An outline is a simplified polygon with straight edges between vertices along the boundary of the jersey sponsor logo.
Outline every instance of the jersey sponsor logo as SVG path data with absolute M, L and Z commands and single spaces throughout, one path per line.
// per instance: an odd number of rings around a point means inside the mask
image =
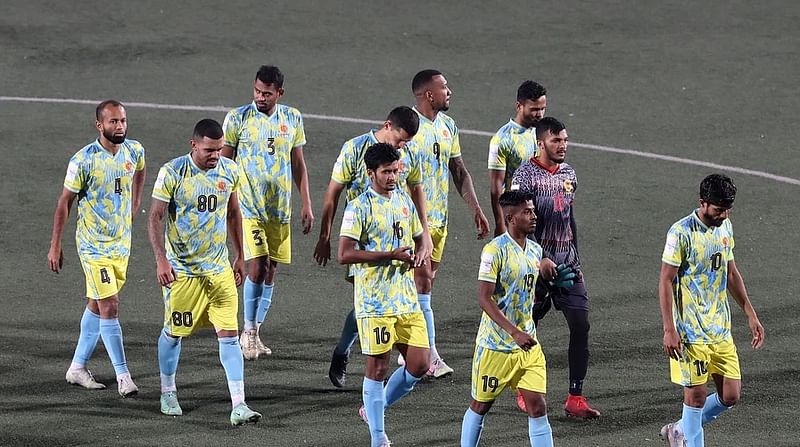
M 491 143 L 489 147 L 489 162 L 492 163 L 497 163 L 499 158 L 499 145 L 495 143 Z
M 74 162 L 70 162 L 68 166 L 66 177 L 66 181 L 70 182 L 74 181 L 78 173 L 78 164 Z

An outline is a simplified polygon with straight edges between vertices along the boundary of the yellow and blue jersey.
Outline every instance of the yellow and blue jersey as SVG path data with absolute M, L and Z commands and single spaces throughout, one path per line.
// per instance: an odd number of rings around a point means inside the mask
M 728 262 L 733 260 L 734 237 L 730 220 L 726 219 L 720 227 L 709 227 L 702 222 L 695 211 L 672 225 L 668 232 L 665 246 L 662 256 L 662 262 L 677 267 L 678 271 L 673 287 L 673 316 L 678 334 L 685 343 L 694 344 L 711 344 L 720 342 L 730 337 L 730 306 L 727 297 L 727 284 Z
M 526 161 L 533 157 L 537 149 L 535 128 L 526 128 L 520 125 L 511 119 L 508 123 L 501 127 L 492 138 L 489 145 L 488 166 L 489 170 L 505 170 L 505 188 L 509 190 L 514 172 Z
M 422 234 L 422 226 L 409 195 L 399 189 L 392 192 L 391 197 L 384 197 L 370 188 L 348 203 L 343 216 L 340 237 L 345 237 L 358 241 L 358 250 L 387 252 L 405 246 L 414 247 L 414 239 Z M 416 288 L 411 267 L 407 262 L 395 261 L 354 264 L 354 305 L 357 318 L 394 316 L 419 311 Z
M 227 209 L 231 194 L 240 189 L 240 178 L 239 167 L 231 160 L 221 157 L 216 167 L 206 170 L 201 169 L 193 162 L 190 153 L 172 160 L 161 167 L 154 185 L 152 198 L 168 203 L 168 216 L 165 232 L 166 238 L 165 243 L 166 255 L 177 274 L 188 277 L 206 276 L 220 273 L 230 267 L 226 243 L 227 239 Z
M 265 222 L 277 220 L 282 223 L 290 223 L 292 182 L 291 153 L 293 148 L 305 145 L 306 141 L 302 117 L 297 109 L 278 103 L 272 116 L 260 112 L 252 103 L 232 110 L 227 114 L 223 124 L 225 144 L 235 149 L 235 159 L 241 168 L 242 180 L 240 198 L 243 217 L 260 219 Z
M 528 239 L 523 249 L 507 232 L 491 240 L 482 250 L 478 279 L 496 285 L 492 298 L 509 321 L 519 329 L 535 337 L 535 327 L 532 315 L 535 293 L 535 285 L 539 274 L 542 248 L 536 243 Z M 509 352 L 521 349 L 516 343 L 511 335 L 495 322 L 484 312 L 482 316 L 476 340 L 476 345 L 497 351 Z
M 453 119 L 440 111 L 432 122 L 415 109 L 419 116 L 419 130 L 408 146 L 419 160 L 423 184 L 426 195 L 426 200 L 428 224 L 430 228 L 442 228 L 447 226 L 448 212 L 449 170 L 449 159 L 460 157 L 461 153 L 458 130 Z
M 364 161 L 364 155 L 367 148 L 378 143 L 373 130 L 369 132 L 354 138 L 344 143 L 332 171 L 331 180 L 346 186 L 346 198 L 348 202 L 354 199 L 370 187 L 370 181 Z M 418 160 L 411 151 L 406 148 L 402 148 L 398 150 L 401 156 L 399 161 L 400 167 L 399 178 L 397 184 L 399 189 L 404 189 L 409 185 L 415 185 L 421 183 L 421 174 Z
M 79 254 L 87 259 L 102 259 L 128 257 L 130 253 L 132 218 L 132 187 L 134 173 L 145 168 L 145 152 L 143 147 L 138 141 L 126 139 L 120 146 L 116 154 L 111 154 L 97 140 L 78 151 L 70 160 L 63 186 L 78 195 L 76 241 Z

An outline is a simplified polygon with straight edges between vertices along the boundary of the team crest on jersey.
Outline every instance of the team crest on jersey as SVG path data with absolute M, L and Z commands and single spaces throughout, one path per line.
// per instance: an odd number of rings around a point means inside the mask
M 450 138 L 450 134 L 448 130 L 447 129 L 443 129 L 442 132 L 443 137 L 446 138 Z
M 226 191 L 227 185 L 225 181 L 221 180 L 217 183 L 217 186 L 218 190 L 223 192 Z
M 722 238 L 722 244 L 726 249 L 729 245 L 729 240 L 727 236 L 726 236 Z
M 399 162 L 398 166 L 399 172 L 404 172 L 405 170 L 405 163 L 401 160 L 399 160 Z
M 283 135 L 287 135 L 289 130 L 287 125 L 283 124 L 281 124 L 279 128 L 281 134 Z
M 534 265 L 535 269 L 538 270 L 540 269 L 540 262 L 539 260 L 535 260 Z
M 130 173 L 132 172 L 134 167 L 132 162 L 128 161 L 124 163 L 124 169 L 126 173 Z
M 563 184 L 564 192 L 567 193 L 572 193 L 574 190 L 574 186 L 571 180 L 567 179 L 565 179 Z
M 407 218 L 409 217 L 410 212 L 408 208 L 407 207 L 403 207 L 402 212 L 403 216 Z

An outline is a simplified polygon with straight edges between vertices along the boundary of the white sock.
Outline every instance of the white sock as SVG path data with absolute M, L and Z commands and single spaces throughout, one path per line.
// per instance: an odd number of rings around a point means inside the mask
M 76 371 L 80 370 L 85 369 L 85 365 L 84 364 L 80 364 L 73 361 L 71 363 L 69 368 L 68 371 Z
M 245 401 L 244 386 L 244 380 L 240 381 L 228 381 L 228 385 L 232 403 L 232 407 L 234 408 Z
M 176 374 L 168 375 L 160 374 L 161 384 L 161 393 L 171 392 L 175 392 L 177 390 L 175 380 Z

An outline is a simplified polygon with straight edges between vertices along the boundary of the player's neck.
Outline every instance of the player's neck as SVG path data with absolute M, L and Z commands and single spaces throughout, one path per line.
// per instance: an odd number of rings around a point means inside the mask
M 519 233 L 513 228 L 509 228 L 508 231 L 509 236 L 522 248 L 525 249 L 527 240 L 527 235 L 523 233 Z
M 113 155 L 116 155 L 119 149 L 119 145 L 111 142 L 102 135 L 97 139 L 102 147 L 107 151 Z
M 532 161 L 551 173 L 555 173 L 559 168 L 560 164 L 544 156 L 540 155 L 540 156 L 532 158 Z
M 429 120 L 433 122 L 440 111 L 433 109 L 429 102 L 425 101 L 418 101 L 416 105 L 416 109 L 417 109 L 419 113 Z
M 376 194 L 386 198 L 391 198 L 393 191 L 394 190 L 383 190 L 373 184 L 370 187 Z
M 524 129 L 529 129 L 534 126 L 526 126 L 524 122 L 524 120 L 519 114 L 512 119 L 513 122 L 521 127 L 526 128 Z

